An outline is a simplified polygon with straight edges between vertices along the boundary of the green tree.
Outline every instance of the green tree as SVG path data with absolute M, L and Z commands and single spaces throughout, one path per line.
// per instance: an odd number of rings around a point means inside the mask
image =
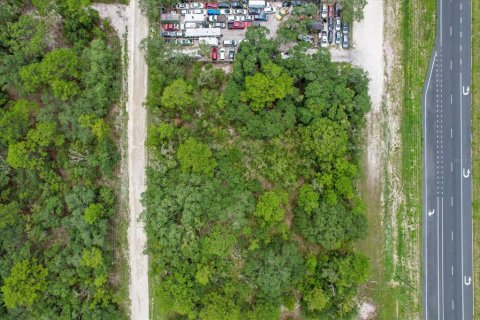
M 105 213 L 105 209 L 103 205 L 101 204 L 96 203 L 92 203 L 85 209 L 84 216 L 85 221 L 89 224 L 93 224 L 103 217 Z
M 262 67 L 262 73 L 257 73 L 252 76 L 247 76 L 245 79 L 245 90 L 241 92 L 241 97 L 243 102 L 248 102 L 252 111 L 259 111 L 266 107 L 272 107 L 274 102 L 279 99 L 282 99 L 294 92 L 293 80 L 283 69 L 283 68 L 273 63 L 269 63 Z
M 267 191 L 261 195 L 258 201 L 254 215 L 261 219 L 261 224 L 264 225 L 272 223 L 277 223 L 283 221 L 285 214 L 285 210 L 284 206 L 288 203 L 288 193 L 281 191 Z
M 181 144 L 178 148 L 177 155 L 182 171 L 186 172 L 190 171 L 196 173 L 204 174 L 208 176 L 212 176 L 215 168 L 217 164 L 209 147 L 205 144 L 198 141 L 193 138 L 189 138 L 185 143 Z
M 161 102 L 162 106 L 168 109 L 173 109 L 180 112 L 186 111 L 186 108 L 193 106 L 194 100 L 192 93 L 194 88 L 182 79 L 178 79 L 173 81 L 171 85 L 167 86 L 164 90 L 162 95 Z
M 304 295 L 303 299 L 306 303 L 308 310 L 312 312 L 313 311 L 321 311 L 327 306 L 329 302 L 329 298 L 320 287 L 315 287 L 314 288 Z
M 71 97 L 79 93 L 80 89 L 76 80 L 80 77 L 79 64 L 79 58 L 73 49 L 61 48 L 47 53 L 42 61 L 38 63 L 31 64 L 21 68 L 20 72 L 20 76 L 23 81 L 25 89 L 29 92 L 33 92 L 43 85 L 51 87 L 53 96 L 65 101 Z
M 312 185 L 308 184 L 304 184 L 300 189 L 299 191 L 298 198 L 298 205 L 307 213 L 311 213 L 314 209 L 318 208 L 319 204 L 318 205 L 319 196 L 317 192 L 313 189 Z
M 25 260 L 15 263 L 10 271 L 10 275 L 6 278 L 2 287 L 3 299 L 6 306 L 10 309 L 18 307 L 29 307 L 41 297 L 47 286 L 46 278 L 48 274 L 48 270 L 45 268 L 34 259 L 32 260 Z

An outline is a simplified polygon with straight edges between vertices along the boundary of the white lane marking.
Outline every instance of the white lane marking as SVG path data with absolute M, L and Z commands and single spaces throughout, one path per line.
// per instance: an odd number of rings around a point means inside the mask
M 468 280 L 466 276 L 464 276 L 464 283 L 467 287 L 468 286 L 471 284 L 471 278 L 469 275 Z
M 441 312 L 440 310 L 441 306 L 441 295 L 440 288 L 441 284 L 440 271 L 440 232 L 439 227 L 440 219 L 437 219 L 437 270 L 437 304 L 438 312 L 439 316 Z M 437 208 L 438 210 L 440 206 L 439 203 L 439 197 L 437 197 Z M 443 298 L 442 301 L 443 303 Z
M 450 26 L 450 35 L 451 37 L 453 32 L 452 31 L 452 26 Z
M 464 178 L 468 178 L 470 175 L 470 169 L 466 169 L 468 170 L 466 172 L 464 167 L 463 172 L 463 176 Z
M 453 208 L 453 195 L 451 198 L 451 205 Z
M 444 231 L 443 224 L 444 226 L 443 220 L 444 212 L 443 207 L 444 209 L 443 201 L 444 203 L 444 199 L 442 196 L 441 201 L 441 228 L 441 259 L 442 279 L 441 285 L 442 289 L 441 288 L 442 296 L 442 319 L 444 319 L 445 308 L 444 305 Z M 443 180 L 442 183 L 443 185 Z
M 450 61 L 450 68 L 452 71 L 453 67 L 453 63 L 451 59 Z
M 454 237 L 454 233 L 455 232 L 451 231 L 451 241 L 453 241 Z
M 425 280 L 425 300 L 427 306 L 428 304 L 428 286 L 427 288 L 428 278 L 427 268 L 428 262 L 428 223 L 425 223 L 425 264 L 424 268 Z M 424 113 L 425 123 L 427 119 L 427 101 L 428 91 L 434 67 L 435 67 L 435 63 L 437 52 L 435 51 L 429 76 L 427 83 L 425 94 L 424 103 Z M 427 178 L 427 164 L 428 166 L 427 159 L 427 143 L 425 143 L 424 161 L 425 165 L 424 175 L 425 187 L 425 199 L 424 208 L 427 208 L 428 183 Z M 424 135 L 426 141 L 427 137 L 427 127 L 425 124 L 424 128 Z M 425 313 L 425 319 L 428 320 L 428 307 Z
M 463 34 L 462 30 L 461 32 L 460 30 L 460 38 L 462 38 Z
M 461 274 L 464 274 L 464 260 L 463 231 L 463 185 L 462 176 L 460 176 L 460 205 L 461 207 L 460 212 L 461 228 L 460 232 L 461 238 L 460 236 L 461 244 Z M 460 163 L 463 163 L 463 106 L 463 96 L 460 96 Z M 462 285 L 462 319 L 464 319 L 464 291 Z M 460 74 L 460 86 L 462 85 L 463 79 L 461 71 Z
M 453 104 L 453 96 L 451 93 L 450 100 L 451 104 Z
M 459 51 L 462 52 L 462 45 L 459 46 Z
M 452 139 L 453 137 L 453 128 L 451 128 L 451 134 L 450 135 Z
M 462 10 L 462 3 L 460 3 L 460 10 Z
M 452 310 L 454 310 L 454 300 L 452 300 Z
M 460 62 L 460 67 L 462 64 L 462 59 L 460 59 L 459 64 Z
M 451 162 L 451 172 L 453 172 L 453 162 Z
M 454 271 L 454 267 L 452 264 L 451 269 L 451 274 L 453 277 Z
M 460 24 L 464 23 L 463 22 L 463 18 L 461 16 L 460 18 Z
M 463 95 L 468 95 L 470 92 L 470 88 L 468 85 L 465 89 L 465 86 L 462 86 L 462 91 Z

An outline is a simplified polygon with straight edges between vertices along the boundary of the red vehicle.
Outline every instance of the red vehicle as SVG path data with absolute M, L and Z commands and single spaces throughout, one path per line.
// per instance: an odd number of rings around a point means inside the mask
M 179 28 L 178 24 L 163 24 L 162 27 L 164 31 L 174 31 L 179 30 Z
M 206 2 L 204 5 L 205 8 L 210 9 L 217 9 L 218 7 L 218 3 L 216 2 Z
M 246 23 L 244 22 L 236 21 L 232 21 L 234 22 L 229 22 L 228 25 L 228 29 L 244 29 L 246 25 Z
M 334 15 L 334 6 L 332 5 L 328 5 L 328 17 L 333 17 Z
M 217 47 L 212 47 L 212 60 L 217 60 L 218 58 L 218 51 Z

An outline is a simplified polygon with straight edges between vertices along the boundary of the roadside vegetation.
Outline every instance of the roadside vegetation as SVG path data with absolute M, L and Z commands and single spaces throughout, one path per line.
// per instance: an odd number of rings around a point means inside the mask
M 393 101 L 400 111 L 400 124 L 401 146 L 388 145 L 386 165 L 392 167 L 385 169 L 384 207 L 384 260 L 377 262 L 384 265 L 376 268 L 384 271 L 378 288 L 374 290 L 373 296 L 376 301 L 379 318 L 413 319 L 422 317 L 422 240 L 422 146 L 422 92 L 429 61 L 434 43 L 435 31 L 435 0 L 414 1 L 404 0 L 400 3 L 390 0 L 387 5 L 396 10 L 392 16 L 399 23 L 398 34 L 388 32 L 393 49 L 399 57 L 399 67 L 395 66 L 387 88 Z M 385 128 L 386 135 L 398 133 L 391 133 Z M 393 192 L 395 188 L 400 194 Z M 399 177 L 392 176 L 392 172 Z
M 472 150 L 473 170 L 474 174 L 472 175 L 473 183 L 473 247 L 474 274 L 472 278 L 475 279 L 474 284 L 474 314 L 478 318 L 480 314 L 480 224 L 480 175 L 477 173 L 480 172 L 480 88 L 476 84 L 480 83 L 480 4 L 479 0 L 473 0 L 472 3 Z
M 100 19 L 97 12 L 88 8 L 90 1 L 36 0 L 29 1 L 11 0 L 2 2 L 0 13 L 0 255 L 0 319 L 122 319 L 127 317 L 121 306 L 124 302 L 118 292 L 118 288 L 125 288 L 119 282 L 119 276 L 113 272 L 115 261 L 113 247 L 114 240 L 120 238 L 111 228 L 117 206 L 116 195 L 119 186 L 115 175 L 119 156 L 117 152 L 113 105 L 118 102 L 120 89 L 120 41 Z
M 356 189 L 361 135 L 370 103 L 367 91 L 368 81 L 363 71 L 348 64 L 333 64 L 326 50 L 307 56 L 302 49 L 294 50 L 290 59 L 281 59 L 277 41 L 265 38 L 265 28 L 250 28 L 240 48 L 230 75 L 208 63 L 193 62 L 178 53 L 174 54 L 157 34 L 152 34 L 146 44 L 149 69 L 149 88 L 147 102 L 149 113 L 148 139 L 149 161 L 147 191 L 143 197 L 146 208 L 144 216 L 148 238 L 147 251 L 150 257 L 150 281 L 152 289 L 152 318 L 157 319 L 169 318 L 232 319 L 278 319 L 281 313 L 301 315 L 305 319 L 351 319 L 357 312 L 357 288 L 368 278 L 369 260 L 352 249 L 355 241 L 365 236 L 367 223 L 364 206 Z

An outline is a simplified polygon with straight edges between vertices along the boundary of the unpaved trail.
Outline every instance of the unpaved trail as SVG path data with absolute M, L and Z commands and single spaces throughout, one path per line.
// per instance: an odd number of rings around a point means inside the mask
M 143 105 L 147 92 L 147 67 L 144 54 L 140 49 L 140 42 L 147 37 L 149 28 L 147 18 L 143 16 L 138 5 L 138 0 L 130 0 L 130 4 L 126 11 L 129 18 L 128 29 L 128 94 L 127 108 L 128 116 L 128 161 L 130 222 L 128 231 L 130 276 L 130 283 L 129 288 L 131 303 L 131 320 L 149 320 L 148 256 L 144 252 L 147 238 L 144 229 L 144 223 L 139 219 L 144 209 L 141 203 L 141 196 L 145 190 L 146 178 L 145 174 L 146 162 L 146 152 L 144 143 L 146 138 L 146 110 Z

